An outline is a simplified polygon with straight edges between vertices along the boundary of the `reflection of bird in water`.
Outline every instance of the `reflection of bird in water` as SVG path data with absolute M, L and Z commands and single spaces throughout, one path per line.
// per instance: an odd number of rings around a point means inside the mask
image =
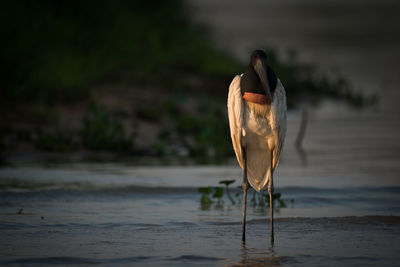
M 271 247 L 267 250 L 262 250 L 256 249 L 254 248 L 250 249 L 246 247 L 245 243 L 243 243 L 242 246 L 242 252 L 240 256 L 240 260 L 236 263 L 232 265 L 237 267 L 240 266 L 277 266 L 287 261 L 287 257 L 283 256 L 276 256 L 276 254 L 273 248 L 274 247 Z
M 262 50 L 257 50 L 252 53 L 249 65 L 244 74 L 235 77 L 231 83 L 228 96 L 228 114 L 232 141 L 238 162 L 243 170 L 243 206 L 242 229 L 242 240 L 245 241 L 246 207 L 246 197 L 249 185 L 258 191 L 268 188 L 270 199 L 271 239 L 272 244 L 274 240 L 273 227 L 273 211 L 272 204 L 273 182 L 273 173 L 278 163 L 286 132 L 286 102 L 285 89 L 273 71 L 267 64 L 267 56 Z

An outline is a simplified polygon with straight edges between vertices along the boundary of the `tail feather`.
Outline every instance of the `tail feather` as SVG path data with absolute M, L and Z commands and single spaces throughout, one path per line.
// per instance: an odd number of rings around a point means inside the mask
M 258 192 L 263 190 L 267 187 L 269 180 L 271 176 L 271 153 L 269 153 L 265 150 L 259 149 L 248 149 L 246 154 L 248 161 L 247 159 L 248 180 L 251 186 Z

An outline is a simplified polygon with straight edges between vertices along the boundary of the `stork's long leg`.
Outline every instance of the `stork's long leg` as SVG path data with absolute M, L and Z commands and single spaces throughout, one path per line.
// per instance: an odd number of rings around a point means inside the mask
M 243 178 L 243 182 L 242 186 L 243 192 L 243 206 L 242 225 L 242 241 L 245 242 L 245 237 L 246 219 L 246 206 L 247 192 L 249 187 L 247 179 L 247 160 L 246 149 L 244 148 L 242 148 L 243 157 L 244 159 Z
M 270 220 L 271 238 L 271 245 L 275 244 L 274 243 L 274 230 L 273 211 L 273 201 L 272 196 L 274 191 L 273 180 L 273 151 L 271 151 L 271 173 L 270 180 L 268 185 L 268 189 L 270 201 Z

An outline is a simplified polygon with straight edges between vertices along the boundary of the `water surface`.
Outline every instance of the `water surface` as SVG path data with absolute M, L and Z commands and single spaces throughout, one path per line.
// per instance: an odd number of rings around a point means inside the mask
M 288 207 L 276 209 L 276 242 L 273 248 L 269 243 L 268 207 L 252 206 L 250 191 L 249 197 L 247 242 L 245 247 L 241 242 L 241 206 L 239 201 L 234 205 L 225 197 L 223 205 L 212 204 L 209 208 L 202 207 L 197 187 L 206 185 L 217 186 L 219 180 L 234 177 L 241 172 L 235 166 L 219 167 L 176 167 L 134 167 L 121 164 L 109 164 L 103 168 L 98 164 L 62 164 L 49 167 L 35 166 L 23 166 L 4 168 L 0 171 L 1 186 L 0 199 L 1 258 L 3 264 L 65 265 L 72 264 L 85 265 L 92 264 L 115 265 L 185 266 L 190 265 L 203 266 L 275 264 L 296 265 L 302 263 L 309 265 L 333 265 L 339 263 L 350 265 L 381 263 L 391 265 L 399 262 L 397 247 L 400 230 L 400 187 L 366 186 L 348 185 L 335 187 L 329 184 L 317 186 L 308 186 L 304 184 L 277 187 Z M 232 194 L 241 191 L 233 186 Z M 283 175 L 280 183 L 288 183 Z

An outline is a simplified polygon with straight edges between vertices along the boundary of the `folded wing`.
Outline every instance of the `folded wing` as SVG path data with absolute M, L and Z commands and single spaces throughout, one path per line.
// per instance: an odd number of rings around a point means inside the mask
M 228 107 L 228 113 L 230 129 L 231 136 L 233 147 L 239 164 L 243 169 L 244 163 L 241 145 L 241 138 L 243 126 L 243 112 L 244 110 L 243 101 L 240 88 L 240 77 L 238 74 L 232 81 L 229 88 L 227 107 Z
M 277 136 L 277 145 L 274 150 L 273 157 L 273 171 L 278 166 L 280 154 L 283 146 L 286 133 L 286 116 L 287 112 L 286 97 L 285 90 L 280 80 L 278 78 L 277 86 L 275 90 L 272 105 L 271 127 Z

